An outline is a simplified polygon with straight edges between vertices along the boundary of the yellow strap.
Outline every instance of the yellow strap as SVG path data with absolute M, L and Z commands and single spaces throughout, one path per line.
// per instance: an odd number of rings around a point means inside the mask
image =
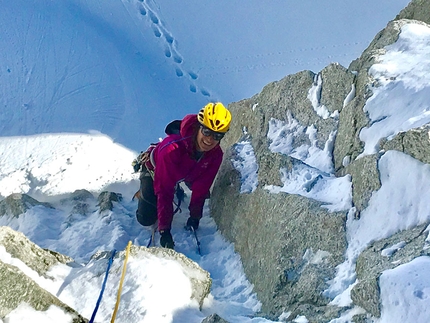
M 132 243 L 133 242 L 129 241 L 126 248 L 126 254 L 125 258 L 124 263 L 122 274 L 119 286 L 115 308 L 112 316 L 111 323 L 114 323 L 117 311 L 119 306 L 121 295 L 122 287 L 126 271 L 126 267 L 128 259 L 130 248 Z

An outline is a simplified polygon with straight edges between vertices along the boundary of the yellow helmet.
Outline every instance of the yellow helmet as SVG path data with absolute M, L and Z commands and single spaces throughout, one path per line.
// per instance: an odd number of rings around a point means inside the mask
M 204 126 L 216 132 L 225 133 L 229 130 L 231 119 L 231 114 L 229 110 L 225 108 L 223 104 L 219 102 L 214 103 L 209 103 L 200 110 L 197 116 L 199 122 Z

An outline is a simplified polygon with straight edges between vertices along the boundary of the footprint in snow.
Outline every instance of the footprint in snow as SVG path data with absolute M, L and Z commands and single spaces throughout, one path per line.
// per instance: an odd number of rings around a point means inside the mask
M 198 74 L 192 71 L 186 72 L 183 68 L 183 58 L 176 48 L 176 44 L 175 40 L 173 36 L 163 25 L 160 18 L 154 10 L 152 10 L 145 0 L 137 0 L 138 4 L 139 2 L 138 8 L 140 15 L 146 19 L 149 20 L 154 36 L 164 42 L 164 54 L 166 58 L 172 59 L 175 65 L 175 72 L 176 76 L 180 78 L 186 75 L 191 83 L 189 87 L 190 92 L 195 93 L 200 92 L 203 96 L 210 97 L 211 95 L 209 91 L 202 88 L 199 90 L 195 81 L 199 78 Z

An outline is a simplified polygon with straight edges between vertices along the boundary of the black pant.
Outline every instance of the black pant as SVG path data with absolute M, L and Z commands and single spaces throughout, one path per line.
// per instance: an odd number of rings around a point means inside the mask
M 140 196 L 138 200 L 138 207 L 136 213 L 137 220 L 141 225 L 146 226 L 150 226 L 154 224 L 157 220 L 157 199 L 155 193 L 154 194 L 153 180 L 148 171 L 143 171 L 140 176 Z

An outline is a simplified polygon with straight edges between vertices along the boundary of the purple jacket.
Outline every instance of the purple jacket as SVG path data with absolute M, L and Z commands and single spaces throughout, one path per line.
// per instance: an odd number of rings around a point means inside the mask
M 194 114 L 185 116 L 181 123 L 180 134 L 175 134 L 169 135 L 155 147 L 153 155 L 155 164 L 154 189 L 157 199 L 158 225 L 159 230 L 170 229 L 173 217 L 173 202 L 176 182 L 185 181 L 192 191 L 191 199 L 189 205 L 190 216 L 196 218 L 201 218 L 205 200 L 208 195 L 211 186 L 222 162 L 223 152 L 219 145 L 204 154 L 197 161 L 195 157 L 196 150 L 195 147 L 195 141 L 196 135 L 199 130 L 200 124 L 197 119 L 197 115 Z

